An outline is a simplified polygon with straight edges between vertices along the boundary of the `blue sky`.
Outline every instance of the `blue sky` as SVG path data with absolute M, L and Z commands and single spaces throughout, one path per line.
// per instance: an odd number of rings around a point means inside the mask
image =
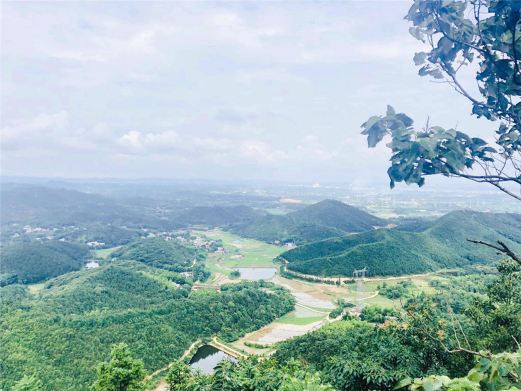
M 419 77 L 411 58 L 422 46 L 408 34 L 408 23 L 402 19 L 411 3 L 407 1 L 314 2 L 310 1 L 238 2 L 3 2 L 1 34 L 2 130 L 2 174 L 27 176 L 267 179 L 298 181 L 386 182 L 388 152 L 383 148 L 368 150 L 359 125 L 371 115 L 383 113 L 388 102 L 423 124 L 429 115 L 431 122 L 481 135 L 491 125 L 469 117 L 470 105 L 447 86 Z

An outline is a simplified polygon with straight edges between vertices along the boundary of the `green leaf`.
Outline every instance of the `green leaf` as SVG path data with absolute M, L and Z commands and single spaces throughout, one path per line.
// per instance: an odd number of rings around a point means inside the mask
M 419 52 L 414 54 L 413 60 L 416 66 L 422 65 L 426 60 L 427 56 L 427 53 L 423 52 Z

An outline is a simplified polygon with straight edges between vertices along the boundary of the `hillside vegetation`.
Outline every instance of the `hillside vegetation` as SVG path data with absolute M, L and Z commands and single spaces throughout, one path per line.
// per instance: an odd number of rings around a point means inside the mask
M 88 253 L 88 248 L 70 243 L 58 241 L 49 241 L 41 243 L 36 242 L 32 243 L 17 243 L 7 245 L 1 248 L 1 253 L 0 272 L 3 276 L 0 280 L 0 284 L 5 285 L 7 282 L 12 283 L 35 283 L 73 271 L 77 270 L 81 268 Z
M 159 268 L 178 272 L 190 270 L 197 260 L 204 260 L 206 253 L 193 247 L 183 245 L 173 240 L 167 240 L 160 238 L 148 238 L 146 239 L 141 239 L 131 244 L 122 247 L 111 254 L 112 258 L 135 261 Z
M 25 288 L 15 285 L 2 288 L 0 294 L 7 299 L 0 304 L 0 328 L 10 331 L 0 334 L 0 358 L 2 365 L 0 388 L 9 389 L 27 373 L 27 369 L 44 383 L 45 389 L 62 390 L 86 390 L 94 379 L 96 362 L 107 360 L 112 343 L 126 342 L 136 356 L 143 358 L 148 372 L 160 368 L 177 358 L 198 338 L 209 337 L 216 334 L 228 341 L 234 340 L 245 333 L 257 329 L 292 310 L 294 301 L 289 293 L 270 284 L 246 283 L 223 286 L 221 293 L 190 294 L 189 285 L 179 286 L 171 282 L 176 273 L 156 269 L 134 262 L 117 262 L 112 265 L 62 276 L 50 281 L 37 297 L 30 295 Z
M 46 227 L 64 225 L 83 225 L 96 223 L 122 225 L 137 227 L 144 226 L 162 227 L 166 222 L 156 217 L 137 212 L 112 199 L 100 195 L 85 193 L 73 190 L 61 189 L 29 185 L 8 184 L 1 187 L 0 194 L 2 205 L 0 209 L 0 218 L 2 224 L 13 223 L 40 225 Z
M 115 226 L 111 224 L 90 224 L 73 231 L 73 232 L 63 234 L 60 237 L 68 241 L 72 241 L 81 243 L 96 242 L 103 243 L 100 247 L 113 247 L 127 244 L 139 238 L 139 231 L 136 229 L 131 229 Z
M 178 223 L 185 225 L 203 225 L 213 227 L 250 222 L 262 216 L 263 214 L 247 206 L 237 205 L 239 206 L 197 206 L 178 214 L 175 218 Z
M 235 234 L 268 242 L 280 241 L 285 242 L 305 243 L 345 235 L 346 233 L 367 231 L 379 226 L 384 226 L 388 223 L 383 220 L 356 208 L 335 200 L 325 200 L 286 215 L 270 215 L 257 219 L 251 223 L 234 225 L 229 229 Z
M 326 276 L 351 276 L 354 269 L 368 267 L 370 275 L 396 275 L 427 272 L 445 268 L 463 267 L 475 263 L 487 262 L 498 258 L 495 252 L 486 247 L 467 242 L 467 238 L 490 241 L 503 240 L 517 250 L 521 247 L 521 215 L 480 213 L 469 211 L 456 211 L 448 214 L 436 220 L 421 232 L 409 232 L 392 229 L 380 229 L 311 243 L 283 253 L 281 257 L 288 261 L 288 269 L 302 273 Z

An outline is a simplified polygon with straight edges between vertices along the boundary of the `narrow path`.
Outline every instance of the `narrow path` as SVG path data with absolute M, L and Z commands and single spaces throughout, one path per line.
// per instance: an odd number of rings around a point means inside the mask
M 222 343 L 217 340 L 217 337 L 214 336 L 209 344 L 210 345 L 235 358 L 242 358 L 247 356 L 243 353 L 229 346 Z
M 378 296 L 379 292 L 380 291 L 376 291 L 373 295 L 366 297 L 360 299 L 363 300 L 367 300 L 375 297 Z
M 318 281 L 328 283 L 335 283 L 339 281 L 344 283 L 347 281 L 351 281 L 354 279 L 350 277 L 324 277 L 313 275 L 296 272 L 288 269 L 286 264 L 290 263 L 285 259 L 281 258 L 283 265 L 282 264 L 283 271 L 295 277 L 304 279 L 315 280 L 313 281 L 307 281 L 311 283 Z M 418 277 L 424 277 L 436 274 L 436 272 L 429 272 L 425 273 L 405 275 L 401 276 L 377 277 L 365 277 L 362 281 L 367 282 L 385 281 L 407 279 Z
M 319 314 L 323 314 L 328 315 L 329 313 L 330 312 L 321 311 L 308 306 L 297 302 L 295 305 L 305 309 Z

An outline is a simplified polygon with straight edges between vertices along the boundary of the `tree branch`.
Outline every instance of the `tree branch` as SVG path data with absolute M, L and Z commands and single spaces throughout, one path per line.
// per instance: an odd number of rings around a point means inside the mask
M 496 245 L 494 244 L 478 240 L 475 240 L 467 238 L 467 241 L 472 242 L 470 243 L 480 244 L 494 249 L 508 256 L 520 265 L 521 265 L 521 257 L 517 256 L 504 242 L 498 240 Z

